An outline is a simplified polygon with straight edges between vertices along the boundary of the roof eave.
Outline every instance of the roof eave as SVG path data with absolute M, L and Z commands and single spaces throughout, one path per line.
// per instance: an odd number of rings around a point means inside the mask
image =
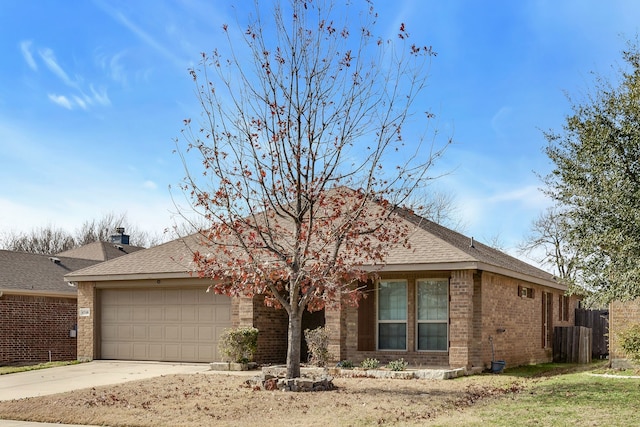
M 369 271 L 390 272 L 436 271 L 459 270 L 480 270 L 498 274 L 536 284 L 556 289 L 566 291 L 567 286 L 555 281 L 546 279 L 528 274 L 518 272 L 508 269 L 490 264 L 477 261 L 464 261 L 462 262 L 421 263 L 411 264 L 387 264 L 383 266 L 366 266 L 365 270 Z
M 164 273 L 143 273 L 121 274 L 93 275 L 65 275 L 64 280 L 71 283 L 84 282 L 120 281 L 129 280 L 148 280 L 155 279 L 159 280 L 164 279 L 181 279 L 195 277 L 197 276 L 186 272 L 166 272 Z
M 30 290 L 12 289 L 0 288 L 0 297 L 4 295 L 13 295 L 32 296 L 51 297 L 66 298 L 77 299 L 77 291 L 74 287 L 70 292 L 52 291 L 34 290 Z

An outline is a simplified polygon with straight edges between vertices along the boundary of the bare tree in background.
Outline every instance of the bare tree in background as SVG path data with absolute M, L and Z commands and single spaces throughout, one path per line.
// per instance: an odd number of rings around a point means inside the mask
M 151 247 L 163 242 L 162 235 L 153 235 L 140 230 L 128 221 L 126 214 L 119 214 L 109 213 L 98 219 L 85 221 L 75 232 L 71 233 L 61 228 L 52 225 L 33 229 L 29 232 L 10 232 L 0 236 L 0 248 L 8 250 L 51 255 L 98 241 L 109 241 L 110 235 L 115 234 L 117 227 L 124 227 L 126 232 L 130 237 L 130 244 L 134 246 Z
M 59 228 L 50 225 L 50 226 L 39 228 L 35 228 L 29 232 L 17 233 L 7 233 L 0 238 L 0 247 L 6 250 L 25 252 L 40 254 L 53 254 L 65 251 L 77 247 L 76 243 L 73 237 L 66 230 Z
M 417 214 L 438 224 L 462 233 L 466 226 L 463 222 L 459 213 L 459 208 L 456 203 L 453 193 L 441 191 L 431 191 L 430 187 L 416 192 L 409 203 Z
M 573 285 L 576 279 L 578 259 L 576 250 L 568 238 L 569 229 L 567 225 L 568 217 L 555 207 L 550 207 L 542 213 L 532 222 L 529 233 L 524 240 L 517 248 L 520 253 L 528 256 L 544 266 L 551 267 L 560 279 L 568 285 Z

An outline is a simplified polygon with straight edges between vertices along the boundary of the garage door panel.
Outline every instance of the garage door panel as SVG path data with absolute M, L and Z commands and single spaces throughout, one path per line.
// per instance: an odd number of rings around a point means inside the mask
M 180 307 L 181 312 L 180 317 L 182 321 L 191 322 L 195 322 L 197 319 L 197 315 L 198 307 L 195 305 L 188 305 L 184 306 L 184 305 Z
M 197 341 L 197 328 L 194 324 L 194 326 L 182 326 L 181 329 L 181 340 L 184 341 Z
M 205 292 L 206 288 L 164 288 L 160 289 L 100 289 L 101 313 L 101 357 L 107 359 L 118 359 L 208 362 L 219 360 L 217 352 L 217 341 L 223 331 L 231 327 L 231 301 L 228 297 Z
M 118 340 L 132 340 L 133 338 L 133 327 L 130 325 L 118 325 L 117 328 L 117 334 Z
M 157 325 L 153 324 L 155 325 L 149 325 L 148 330 L 148 340 L 151 341 L 162 341 L 164 338 L 163 329 L 164 329 L 162 325 Z
M 117 321 L 119 322 L 124 321 L 128 321 L 132 320 L 132 311 L 131 306 L 117 306 L 116 311 Z
M 199 293 L 202 293 L 202 290 L 186 290 L 182 293 L 181 298 L 181 303 L 184 305 L 193 305 L 198 304 L 199 299 L 198 296 Z
M 172 360 L 181 360 L 180 353 L 180 346 L 176 344 L 166 344 L 164 351 L 166 357 Z
M 137 360 L 144 359 L 147 357 L 148 351 L 148 345 L 144 343 L 133 343 L 132 345 L 133 351 L 133 355 L 132 359 Z
M 214 333 L 214 327 L 212 326 L 200 326 L 199 328 L 198 326 L 197 339 L 199 341 L 212 342 L 217 341 L 217 338 Z
M 144 291 L 147 295 L 147 304 L 152 305 L 160 305 L 164 304 L 164 293 L 162 289 L 155 289 L 151 290 Z
M 153 306 L 155 307 L 148 307 L 148 317 L 149 321 L 162 321 L 163 319 L 163 311 L 162 307 L 157 307 Z
M 223 323 L 227 322 L 231 323 L 231 310 L 230 306 L 221 306 L 221 305 L 216 307 L 215 316 L 215 321 L 218 322 L 223 322 Z
M 146 340 L 148 336 L 148 327 L 144 325 L 133 325 L 132 330 L 133 328 L 133 339 L 137 341 L 138 340 Z
M 169 321 L 180 321 L 180 307 L 176 305 L 172 305 L 174 306 L 165 306 L 164 313 L 164 320 Z

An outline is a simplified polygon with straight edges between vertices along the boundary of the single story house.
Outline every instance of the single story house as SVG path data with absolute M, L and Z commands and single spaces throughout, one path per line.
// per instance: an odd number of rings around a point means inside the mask
M 303 328 L 325 325 L 330 333 L 330 350 L 335 361 L 350 360 L 356 363 L 374 356 L 383 363 L 402 358 L 413 366 L 481 369 L 489 367 L 493 358 L 506 361 L 509 366 L 552 361 L 553 326 L 573 326 L 577 298 L 565 296 L 566 287 L 548 273 L 468 237 L 427 220 L 410 215 L 405 218 L 413 228 L 410 239 L 411 249 L 397 248 L 391 252 L 377 280 L 364 284 L 367 296 L 355 307 L 342 301 L 303 318 Z M 286 357 L 287 317 L 285 311 L 266 307 L 261 298 L 232 298 L 205 292 L 210 282 L 192 274 L 192 248 L 197 247 L 197 238 L 190 236 L 66 274 L 65 279 L 78 288 L 78 360 L 121 359 L 198 362 L 218 361 L 217 338 L 224 329 L 237 326 L 253 326 L 260 330 L 256 361 L 260 363 L 283 363 Z
M 626 331 L 629 327 L 640 324 L 640 299 L 625 302 L 617 301 L 613 301 L 609 307 L 609 357 L 611 368 L 627 368 L 633 366 L 620 346 L 619 334 Z
M 45 362 L 43 361 L 73 360 L 77 359 L 77 289 L 64 280 L 65 274 L 144 248 L 103 242 L 97 242 L 55 255 L 45 255 L 14 251 L 0 250 L 0 365 Z

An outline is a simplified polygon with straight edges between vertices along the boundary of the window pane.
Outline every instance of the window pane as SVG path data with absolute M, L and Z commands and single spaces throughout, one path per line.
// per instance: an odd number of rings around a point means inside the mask
M 378 348 L 382 350 L 394 350 L 392 349 L 402 350 L 406 349 L 406 323 L 379 323 L 379 333 Z
M 406 282 L 402 281 L 395 282 L 383 281 L 379 283 L 378 304 L 378 320 L 406 320 L 407 296 L 407 287 Z
M 446 351 L 448 347 L 447 336 L 447 323 L 423 323 L 418 325 L 418 350 L 431 350 Z
M 418 281 L 418 320 L 448 320 L 448 281 L 446 280 L 422 280 Z

